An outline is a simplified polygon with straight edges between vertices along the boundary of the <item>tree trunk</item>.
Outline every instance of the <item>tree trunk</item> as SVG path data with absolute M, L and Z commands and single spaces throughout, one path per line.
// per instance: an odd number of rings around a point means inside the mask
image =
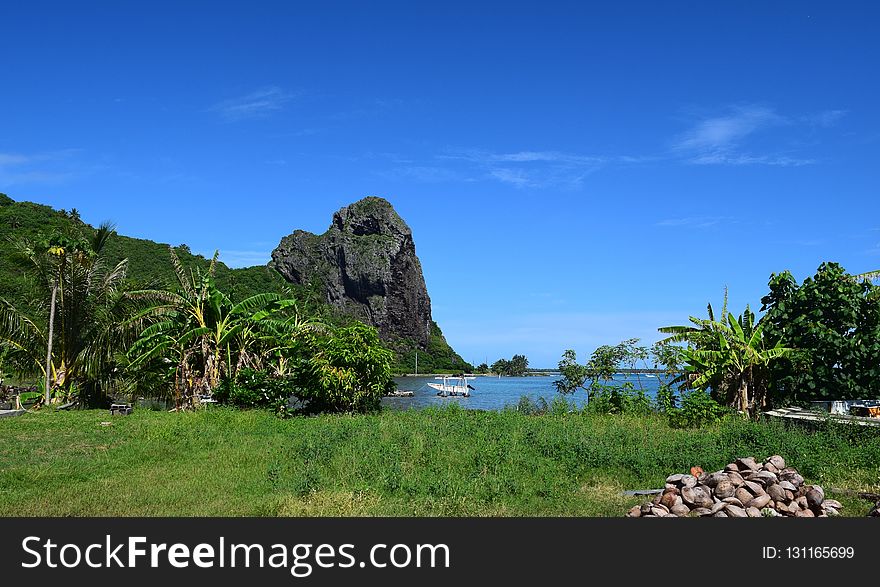
M 51 367 L 54 330 L 54 323 L 56 300 L 58 285 L 57 280 L 53 285 L 50 306 L 50 311 L 48 331 L 48 337 L 45 380 L 45 404 L 48 405 L 51 399 L 50 390 Z
M 739 393 L 740 397 L 740 409 L 748 418 L 750 415 L 748 403 L 748 382 L 747 378 L 743 375 L 741 382 Z

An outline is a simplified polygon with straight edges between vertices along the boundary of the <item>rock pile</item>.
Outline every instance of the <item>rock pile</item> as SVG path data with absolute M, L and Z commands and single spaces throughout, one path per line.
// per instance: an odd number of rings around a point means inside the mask
M 697 476 L 689 474 L 674 474 L 667 478 L 665 488 L 653 501 L 632 508 L 627 515 L 631 517 L 773 517 L 777 516 L 800 517 L 826 517 L 838 515 L 842 505 L 838 501 L 825 498 L 824 490 L 819 485 L 807 485 L 796 469 L 786 466 L 784 459 L 777 454 L 760 463 L 752 457 L 739 458 L 721 471 L 710 473 L 702 472 Z

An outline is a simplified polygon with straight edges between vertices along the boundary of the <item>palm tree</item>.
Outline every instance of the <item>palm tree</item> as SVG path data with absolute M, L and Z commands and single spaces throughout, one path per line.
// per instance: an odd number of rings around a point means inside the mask
M 36 314 L 32 315 L 4 300 L 0 301 L 0 344 L 8 349 L 10 360 L 21 375 L 40 375 L 44 381 L 44 402 L 52 402 L 52 389 L 57 390 L 56 400 L 78 395 L 79 387 L 97 388 L 108 371 L 116 347 L 106 346 L 117 339 L 118 315 L 122 309 L 121 288 L 128 263 L 124 260 L 108 270 L 102 256 L 107 241 L 114 233 L 113 225 L 105 223 L 88 238 L 78 234 L 56 234 L 47 239 L 17 241 L 16 248 L 21 257 L 26 260 L 37 285 Z
M 862 281 L 875 281 L 880 279 L 880 270 L 874 270 L 876 271 L 871 271 L 853 276 L 855 280 Z

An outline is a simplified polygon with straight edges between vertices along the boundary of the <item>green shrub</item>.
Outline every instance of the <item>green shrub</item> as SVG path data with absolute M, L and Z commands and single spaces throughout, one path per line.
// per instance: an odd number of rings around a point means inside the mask
M 333 330 L 329 336 L 313 336 L 305 345 L 308 350 L 305 354 L 306 358 L 293 369 L 297 388 L 295 395 L 304 403 L 304 410 L 311 413 L 328 412 L 367 412 L 379 410 L 382 396 L 393 388 L 391 364 L 395 355 L 383 346 L 375 329 L 358 322 L 350 326 Z
M 724 416 L 730 414 L 731 410 L 721 405 L 713 399 L 706 390 L 693 390 L 682 394 L 681 407 L 666 411 L 670 425 L 674 428 L 698 428 L 720 422 Z
M 563 395 L 558 395 L 551 401 L 550 406 L 549 413 L 555 416 L 563 416 L 574 410 L 576 406 L 573 401 L 571 404 Z
M 516 405 L 510 406 L 506 406 L 504 410 L 526 415 L 540 415 L 547 414 L 550 410 L 550 406 L 544 397 L 539 397 L 536 401 L 527 396 L 522 396 Z
M 625 383 L 621 386 L 612 386 L 596 384 L 591 387 L 590 394 L 590 400 L 585 409 L 587 412 L 601 414 L 623 414 L 646 415 L 652 412 L 651 402 L 643 390 L 636 390 L 632 383 Z
M 265 371 L 249 369 L 241 369 L 234 380 L 224 380 L 218 387 L 214 394 L 216 400 L 240 408 L 270 408 L 278 412 L 284 412 L 289 399 L 294 394 L 294 388 L 292 382 L 285 378 L 272 377 Z
M 656 411 L 662 413 L 668 413 L 674 411 L 677 407 L 677 397 L 674 389 L 666 383 L 661 384 L 656 394 L 654 403 Z

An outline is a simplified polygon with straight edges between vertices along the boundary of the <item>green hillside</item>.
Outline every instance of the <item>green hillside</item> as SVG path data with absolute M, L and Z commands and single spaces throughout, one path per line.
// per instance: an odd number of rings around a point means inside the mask
M 26 267 L 16 253 L 14 244 L 16 240 L 55 233 L 92 233 L 94 228 L 82 222 L 76 211 L 55 210 L 48 206 L 25 201 L 19 202 L 0 192 L 0 299 L 6 299 L 18 307 L 29 307 L 32 303 Z M 301 310 L 310 315 L 319 315 L 322 320 L 341 325 L 351 321 L 349 317 L 341 315 L 322 301 L 317 293 L 306 288 L 288 283 L 278 272 L 267 266 L 233 269 L 220 262 L 216 268 L 215 279 L 217 286 L 237 301 L 262 292 L 289 292 L 300 302 Z M 128 258 L 128 278 L 133 288 L 161 286 L 171 286 L 176 282 L 167 244 L 116 234 L 107 244 L 108 259 L 114 263 Z M 420 353 L 420 367 L 438 370 L 465 370 L 468 366 L 448 345 L 435 324 L 429 355 Z M 210 260 L 201 255 L 192 254 L 184 244 L 174 248 L 183 265 L 191 269 L 199 268 L 204 272 L 210 266 Z M 397 352 L 398 358 L 397 370 L 402 372 L 411 371 L 415 353 L 396 340 L 392 345 Z
M 16 304 L 28 304 L 26 275 L 15 251 L 14 240 L 33 237 L 39 234 L 82 232 L 87 234 L 95 229 L 80 221 L 75 211 L 57 211 L 48 206 L 27 202 L 16 202 L 4 194 L 0 194 L 0 251 L 0 298 L 5 298 Z M 107 243 L 108 259 L 114 263 L 127 258 L 129 263 L 128 276 L 134 286 L 170 285 L 175 281 L 172 267 L 170 263 L 168 245 L 144 239 L 137 239 L 118 234 Z M 219 287 L 230 294 L 235 299 L 242 299 L 255 293 L 270 291 L 279 293 L 289 284 L 275 271 L 264 266 L 236 269 L 231 269 L 219 262 L 216 271 L 216 281 Z M 207 270 L 211 261 L 200 255 L 194 255 L 183 245 L 174 248 L 185 267 Z

